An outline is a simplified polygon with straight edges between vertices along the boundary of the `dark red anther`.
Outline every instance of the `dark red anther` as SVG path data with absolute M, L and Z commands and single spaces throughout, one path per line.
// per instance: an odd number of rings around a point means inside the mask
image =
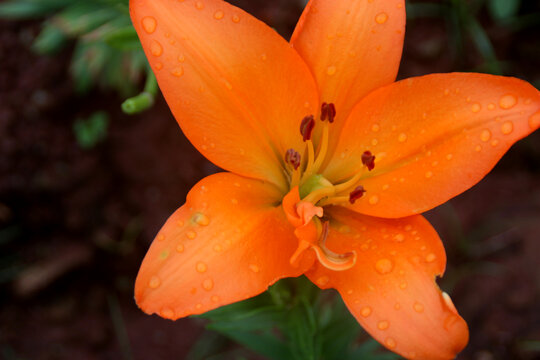
M 365 151 L 362 155 L 362 162 L 368 169 L 370 172 L 375 166 L 375 156 L 369 151 Z
M 321 120 L 324 121 L 328 118 L 329 123 L 333 123 L 336 115 L 336 109 L 334 104 L 332 103 L 323 103 L 321 107 Z
M 349 195 L 349 202 L 352 204 L 354 204 L 356 200 L 360 199 L 364 194 L 366 191 L 363 186 L 357 186 Z
M 301 161 L 301 155 L 293 149 L 288 149 L 285 155 L 285 159 L 286 163 L 291 165 L 292 167 L 293 165 L 294 170 L 297 170 L 300 165 Z
M 300 132 L 303 137 L 303 141 L 311 140 L 313 130 L 315 126 L 315 122 L 313 114 L 305 117 L 304 118 L 301 123 L 300 128 Z

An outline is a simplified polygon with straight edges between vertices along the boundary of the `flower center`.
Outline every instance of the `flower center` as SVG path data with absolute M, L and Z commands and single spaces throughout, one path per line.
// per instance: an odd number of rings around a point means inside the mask
M 297 249 L 290 259 L 291 264 L 296 264 L 299 257 L 305 250 L 312 249 L 315 253 L 320 263 L 327 268 L 338 271 L 350 269 L 356 262 L 356 252 L 338 254 L 325 247 L 329 232 L 329 222 L 324 216 L 324 206 L 348 203 L 353 204 L 363 196 L 366 190 L 359 182 L 366 171 L 371 171 L 375 165 L 375 156 L 369 151 L 365 151 L 361 159 L 363 165 L 359 171 L 349 179 L 341 183 L 333 184 L 320 173 L 327 158 L 330 127 L 336 116 L 336 109 L 333 103 L 323 103 L 321 107 L 320 118 L 323 127 L 319 142 L 315 148 L 312 137 L 316 124 L 315 115 L 308 115 L 300 122 L 300 134 L 305 144 L 305 148 L 301 154 L 296 149 L 289 149 L 285 155 L 286 170 L 289 182 L 289 192 L 283 199 L 282 205 L 290 223 L 295 227 L 295 235 L 300 242 Z

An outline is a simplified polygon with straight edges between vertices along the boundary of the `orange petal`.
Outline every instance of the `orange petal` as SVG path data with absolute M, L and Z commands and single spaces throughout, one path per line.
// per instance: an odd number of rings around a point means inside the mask
M 365 1 L 335 0 L 311 0 L 302 14 L 291 40 L 294 47 L 311 68 L 319 86 L 322 101 L 336 104 L 337 117 L 331 129 L 329 149 L 333 149 L 342 126 L 354 105 L 363 97 L 378 87 L 392 83 L 396 77 L 401 57 L 405 27 L 405 9 L 404 0 Z
M 166 318 L 175 319 L 193 314 L 199 314 L 218 307 L 254 296 L 264 291 L 280 278 L 300 275 L 313 263 L 314 255 L 307 252 L 300 260 L 297 267 L 292 267 L 289 261 L 299 242 L 293 234 L 294 229 L 288 222 L 279 203 L 280 193 L 267 183 L 242 177 L 229 173 L 221 173 L 204 178 L 188 194 L 186 204 L 177 210 L 167 221 L 152 244 L 143 262 L 136 281 L 135 296 L 138 306 L 147 313 L 156 313 Z
M 345 178 L 362 169 L 361 157 L 364 151 L 369 150 L 376 156 L 374 171 L 365 171 L 365 177 L 359 182 L 368 192 L 350 208 L 365 214 L 384 217 L 401 217 L 423 212 L 440 204 L 470 188 L 487 174 L 513 143 L 533 132 L 540 126 L 540 93 L 528 83 L 517 79 L 480 74 L 436 74 L 404 80 L 378 90 L 366 97 L 356 106 L 346 124 L 333 158 L 324 172 L 324 176 L 332 182 Z
M 185 134 L 201 153 L 220 167 L 245 176 L 269 180 L 285 189 L 285 179 L 281 166 L 286 150 L 293 148 L 299 151 L 304 147 L 298 125 L 306 115 L 315 113 L 318 103 L 316 84 L 305 63 L 289 44 L 272 29 L 243 11 L 221 0 L 185 1 L 154 0 L 150 1 L 131 0 L 130 5 L 132 20 L 147 56 L 170 108 Z
M 333 208 L 328 212 L 332 218 L 330 233 L 327 246 L 336 252 L 357 251 L 358 261 L 350 270 L 335 272 L 329 270 L 319 264 L 306 275 L 321 288 L 334 288 L 338 290 L 347 306 L 358 321 L 372 336 L 389 349 L 407 358 L 428 359 L 453 359 L 464 347 L 468 341 L 468 330 L 465 321 L 460 317 L 448 296 L 441 292 L 434 280 L 436 276 L 444 272 L 446 258 L 443 246 L 436 232 L 422 216 L 415 216 L 399 219 L 381 219 L 358 214 L 343 208 Z

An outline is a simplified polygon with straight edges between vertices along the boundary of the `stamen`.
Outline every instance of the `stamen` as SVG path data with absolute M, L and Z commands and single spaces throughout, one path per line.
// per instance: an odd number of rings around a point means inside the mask
M 326 242 L 328 235 L 329 231 L 329 227 L 328 222 L 324 222 L 322 227 L 322 231 L 318 242 L 318 246 L 312 246 L 315 252 L 320 263 L 327 268 L 331 270 L 338 271 L 342 271 L 347 270 L 351 268 L 356 264 L 357 256 L 356 252 L 354 251 L 343 254 L 338 254 L 330 250 L 326 246 Z
M 324 102 L 321 107 L 321 121 L 325 121 L 327 118 L 329 123 L 333 123 L 336 115 L 336 109 L 334 104 L 332 103 L 328 103 Z
M 313 130 L 315 126 L 315 122 L 314 117 L 313 115 L 307 115 L 302 121 L 300 127 L 300 132 L 303 137 L 303 141 L 305 142 L 309 140 L 311 140 Z
M 297 170 L 300 165 L 301 161 L 301 157 L 300 154 L 293 149 L 288 149 L 285 155 L 285 162 L 290 165 L 295 169 L 293 170 Z
M 317 155 L 316 159 L 313 165 L 313 173 L 317 173 L 323 162 L 326 156 L 327 150 L 328 150 L 329 128 L 329 123 L 325 123 L 324 125 L 322 137 L 318 154 Z
M 365 151 L 362 155 L 361 160 L 362 158 L 362 163 L 366 166 L 370 172 L 375 166 L 375 156 L 369 151 Z
M 352 204 L 354 204 L 356 200 L 360 199 L 364 194 L 366 191 L 363 186 L 357 186 L 349 195 L 349 202 Z

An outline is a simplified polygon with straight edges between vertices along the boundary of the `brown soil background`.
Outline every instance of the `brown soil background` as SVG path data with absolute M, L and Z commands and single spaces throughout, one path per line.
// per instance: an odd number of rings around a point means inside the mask
M 118 109 L 122 99 L 112 92 L 96 90 L 83 97 L 76 95 L 68 71 L 71 48 L 54 57 L 36 56 L 29 48 L 40 27 L 40 22 L 0 20 L 0 247 L 2 254 L 0 285 L 0 358 L 9 359 L 183 359 L 192 345 L 204 331 L 204 323 L 197 319 L 185 319 L 174 322 L 143 314 L 133 303 L 133 283 L 140 263 L 153 237 L 169 215 L 184 202 L 187 192 L 198 180 L 218 170 L 197 152 L 184 137 L 161 97 L 153 109 L 137 116 L 126 116 Z M 448 253 L 448 266 L 442 287 L 450 291 L 457 307 L 470 326 L 471 342 L 458 359 L 540 359 L 540 235 L 540 132 L 536 133 L 513 147 L 490 174 L 477 186 L 426 215 L 441 235 Z M 460 62 L 452 61 L 445 24 L 437 20 L 413 20 L 408 23 L 404 55 L 399 78 L 438 72 L 469 71 L 481 64 L 481 58 L 469 41 Z M 481 19 L 493 43 L 499 58 L 507 63 L 506 74 L 540 84 L 540 26 L 514 32 L 495 24 L 485 13 Z M 291 1 L 236 0 L 236 4 L 273 26 L 284 36 L 289 37 L 302 8 Z M 74 120 L 101 109 L 112 114 L 107 139 L 92 150 L 83 150 L 77 145 L 72 128 Z M 539 12 L 540 6 L 525 0 L 520 13 Z M 245 358 L 256 359 L 252 353 L 240 350 Z

